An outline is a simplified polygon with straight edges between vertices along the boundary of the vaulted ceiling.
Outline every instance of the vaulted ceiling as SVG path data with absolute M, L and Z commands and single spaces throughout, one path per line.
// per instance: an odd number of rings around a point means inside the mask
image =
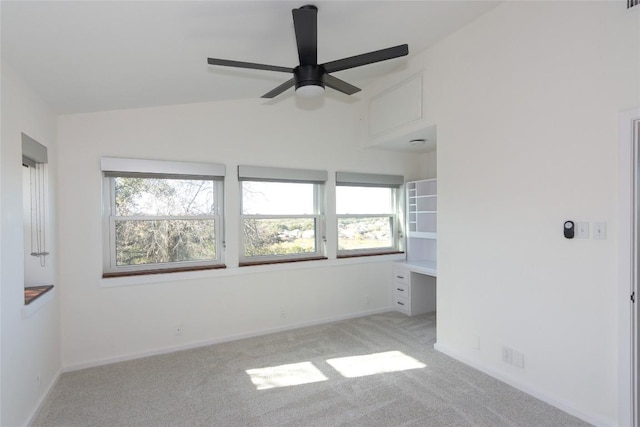
M 298 64 L 291 10 L 308 3 L 301 1 L 3 1 L 1 5 L 1 53 L 3 62 L 15 71 L 59 114 L 73 113 L 258 97 L 291 77 L 283 73 L 208 66 L 206 58 L 212 57 L 293 67 Z M 499 4 L 493 1 L 323 1 L 311 2 L 318 7 L 318 62 L 325 62 L 405 43 L 409 44 L 409 57 L 424 50 Z M 338 77 L 360 87 L 406 64 L 406 57 L 335 73 Z M 293 89 L 280 96 L 293 96 Z M 338 98 L 347 96 L 338 93 L 330 95 Z

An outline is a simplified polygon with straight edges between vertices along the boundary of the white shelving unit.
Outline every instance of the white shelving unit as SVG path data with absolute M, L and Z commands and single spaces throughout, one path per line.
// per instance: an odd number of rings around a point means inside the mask
M 414 181 L 406 183 L 407 217 L 407 261 L 394 264 L 394 305 L 396 309 L 408 315 L 420 314 L 436 310 L 436 287 L 437 265 L 436 261 L 437 243 L 437 179 L 428 179 L 426 180 Z
M 406 183 L 407 190 L 408 218 L 408 242 L 407 261 L 432 262 L 435 267 L 436 257 L 437 227 L 437 179 L 420 180 Z

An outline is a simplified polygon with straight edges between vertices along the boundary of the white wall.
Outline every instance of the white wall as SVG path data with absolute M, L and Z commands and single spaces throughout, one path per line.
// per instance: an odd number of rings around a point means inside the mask
M 52 112 L 4 62 L 1 77 L 1 177 L 2 203 L 0 230 L 2 237 L 0 266 L 2 273 L 1 300 L 1 383 L 2 413 L 0 423 L 4 426 L 18 426 L 26 424 L 59 374 L 61 366 L 59 291 L 58 282 L 54 291 L 46 296 L 47 304 L 33 302 L 27 311 L 24 305 L 25 265 L 23 241 L 22 167 L 21 133 L 24 132 L 48 148 L 50 177 L 55 177 L 56 117 Z M 55 231 L 48 236 L 50 256 L 47 260 L 46 274 L 39 276 L 56 281 L 56 251 Z M 52 178 L 47 209 L 53 225 L 55 221 L 55 179 Z M 34 307 L 43 305 L 38 311 L 33 312 Z
M 392 261 L 371 262 L 371 258 L 357 261 L 335 260 L 336 235 L 329 231 L 336 225 L 335 214 L 327 217 L 329 260 L 263 267 L 238 267 L 238 187 L 236 169 L 238 164 L 327 169 L 331 178 L 328 186 L 329 212 L 334 208 L 334 171 L 372 172 L 420 176 L 425 166 L 413 155 L 362 149 L 358 147 L 356 113 L 353 105 L 328 98 L 324 107 L 310 111 L 294 108 L 293 100 L 289 98 L 276 103 L 253 100 L 200 104 L 63 116 L 58 121 L 60 205 L 60 276 L 63 283 L 62 302 L 63 365 L 70 369 L 208 342 L 387 309 L 391 306 L 390 282 Z M 147 279 L 102 279 L 101 212 L 101 177 L 99 162 L 101 156 L 112 156 L 225 163 L 228 171 L 225 187 L 226 215 L 226 270 L 201 273 L 182 273 Z M 184 334 L 176 336 L 173 330 L 180 323 Z M 287 318 L 280 318 L 280 308 L 286 308 Z M 132 286 L 109 286 L 134 282 Z
M 639 7 L 627 12 L 624 2 L 506 2 L 422 55 L 428 78 L 438 82 L 439 90 L 434 100 L 438 137 L 437 165 L 439 182 L 438 305 L 438 348 L 599 425 L 615 425 L 627 415 L 617 412 L 617 214 L 616 209 L 618 112 L 639 105 L 640 52 Z M 561 227 L 566 219 L 607 222 L 608 240 L 566 240 Z M 501 362 L 501 349 L 505 344 L 525 354 L 524 370 Z M 473 348 L 479 336 L 480 349 Z

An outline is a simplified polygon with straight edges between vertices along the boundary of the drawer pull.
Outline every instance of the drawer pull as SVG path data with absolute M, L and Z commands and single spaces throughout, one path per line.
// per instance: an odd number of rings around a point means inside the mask
M 404 276 L 397 275 L 396 277 L 399 279 L 404 279 Z
M 397 288 L 397 292 L 398 291 L 404 292 L 405 290 L 401 288 Z
M 397 302 L 397 304 L 404 306 L 405 304 L 401 302 Z

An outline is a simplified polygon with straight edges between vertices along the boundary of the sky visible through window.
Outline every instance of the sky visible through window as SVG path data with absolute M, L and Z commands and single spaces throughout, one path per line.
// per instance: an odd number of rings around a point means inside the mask
M 313 194 L 313 184 L 294 183 L 261 182 L 245 181 L 243 185 L 243 214 L 248 215 L 309 215 L 314 214 Z M 338 186 L 336 190 L 336 206 L 338 214 L 393 214 L 393 190 L 388 188 Z
M 336 189 L 336 208 L 338 214 L 393 214 L 392 192 L 392 188 L 362 187 L 339 186 Z
M 308 183 L 255 182 L 251 181 L 244 181 L 242 184 L 243 195 L 242 204 L 242 213 L 246 215 L 314 215 L 314 184 Z

